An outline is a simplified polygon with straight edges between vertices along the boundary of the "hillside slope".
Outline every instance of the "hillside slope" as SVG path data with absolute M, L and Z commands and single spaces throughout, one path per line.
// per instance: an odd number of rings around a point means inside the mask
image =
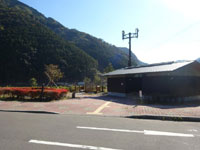
M 131 58 L 133 63 L 135 59 L 136 63 L 137 61 L 137 65 L 143 65 L 147 64 L 147 63 L 140 61 L 137 57 L 132 51 L 131 54 Z M 128 55 L 129 53 L 129 49 L 125 47 L 117 47 Z
M 102 71 L 109 63 L 113 63 L 112 64 L 115 69 L 122 68 L 126 66 L 127 66 L 128 58 L 128 54 L 117 47 L 106 42 L 101 39 L 99 39 L 88 34 L 83 32 L 81 32 L 75 29 L 70 29 L 66 28 L 52 18 L 48 18 L 48 21 L 47 26 L 52 29 L 55 33 L 59 35 L 68 41 L 72 42 L 73 43 L 78 47 L 85 51 L 85 52 L 91 56 L 96 60 L 97 60 L 99 65 L 99 69 Z M 135 66 L 140 64 L 140 61 L 137 59 L 132 58 L 132 64 Z
M 26 11 L 26 13 L 32 15 L 42 24 L 46 26 L 64 39 L 74 44 L 78 47 L 83 50 L 89 55 L 95 59 L 98 63 L 98 69 L 101 71 L 111 62 L 113 66 L 115 69 L 120 68 L 127 66 L 128 58 L 128 54 L 121 50 L 115 46 L 108 43 L 102 40 L 92 36 L 86 33 L 73 29 L 69 29 L 65 27 L 61 24 L 52 18 L 47 18 L 36 10 L 16 0 L 3 0 L 5 1 L 9 1 L 8 3 L 9 7 L 13 7 Z M 133 65 L 137 65 L 140 64 L 140 61 L 133 59 L 132 58 Z
M 42 24 L 35 15 L 32 15 L 25 10 L 18 7 L 10 7 L 19 1 L 11 0 L 0 0 L 0 58 L 0 83 L 5 84 L 20 82 L 26 82 L 33 77 L 37 78 L 40 82 L 44 82 L 46 78 L 44 75 L 44 64 L 54 64 L 58 65 L 65 74 L 64 79 L 66 81 L 75 81 L 82 80 L 86 76 L 90 77 L 94 75 L 94 71 L 97 67 L 97 63 L 95 60 L 73 44 L 68 42 L 57 35 L 51 30 Z

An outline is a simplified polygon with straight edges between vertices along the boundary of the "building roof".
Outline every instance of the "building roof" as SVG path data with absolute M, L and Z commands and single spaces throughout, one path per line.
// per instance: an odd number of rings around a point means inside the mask
M 169 62 L 153 64 L 146 65 L 142 66 L 134 67 L 128 67 L 120 69 L 104 74 L 104 76 L 116 76 L 120 75 L 137 74 L 149 73 L 164 72 L 171 72 L 182 67 L 192 63 L 195 61 L 172 61 L 174 62 Z

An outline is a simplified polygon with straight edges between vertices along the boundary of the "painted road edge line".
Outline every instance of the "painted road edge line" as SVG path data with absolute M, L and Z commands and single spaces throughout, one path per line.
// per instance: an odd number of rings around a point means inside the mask
M 122 132 L 137 133 L 141 133 L 145 135 L 150 135 L 165 136 L 171 136 L 186 137 L 194 137 L 194 135 L 192 134 L 176 133 L 170 132 L 157 131 L 147 130 L 142 131 L 134 130 L 118 129 L 105 128 L 89 127 L 77 126 L 78 129 L 83 129 L 94 130 L 109 131 Z
M 97 150 L 119 150 L 121 149 L 116 149 L 101 147 L 92 146 L 84 145 L 75 144 L 65 143 L 55 142 L 47 141 L 43 141 L 31 139 L 29 142 L 30 143 L 41 144 L 46 145 L 61 146 L 65 147 L 78 148 L 82 149 Z

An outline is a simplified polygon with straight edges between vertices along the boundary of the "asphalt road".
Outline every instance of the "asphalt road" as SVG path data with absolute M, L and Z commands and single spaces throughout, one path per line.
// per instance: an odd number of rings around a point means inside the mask
M 83 149 L 104 150 L 116 150 L 120 149 L 125 150 L 175 150 L 200 150 L 200 123 L 184 122 L 160 121 L 152 120 L 142 120 L 122 118 L 112 117 L 85 116 L 73 115 L 40 114 L 10 112 L 0 112 L 0 150 L 79 150 Z

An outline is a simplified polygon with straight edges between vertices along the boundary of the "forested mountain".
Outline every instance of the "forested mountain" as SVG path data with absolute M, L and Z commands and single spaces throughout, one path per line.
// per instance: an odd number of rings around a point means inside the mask
M 139 60 L 136 55 L 132 52 L 131 51 L 131 56 L 132 62 L 137 62 L 137 65 L 144 65 L 148 63 L 145 63 Z M 125 47 L 118 47 L 120 50 L 124 52 L 128 55 L 129 53 L 129 49 Z
M 27 13 L 34 16 L 41 24 L 45 25 L 52 30 L 57 34 L 65 39 L 65 40 L 70 41 L 76 45 L 78 47 L 83 50 L 88 54 L 98 61 L 100 71 L 101 70 L 102 70 L 111 62 L 114 68 L 121 68 L 126 66 L 127 64 L 128 58 L 128 54 L 123 52 L 118 48 L 113 45 L 107 43 L 101 39 L 96 38 L 86 33 L 73 29 L 69 29 L 65 27 L 61 24 L 52 18 L 47 18 L 36 10 L 16 0 L 6 0 L 8 1 L 12 1 L 11 3 L 9 2 L 9 7 L 14 7 L 18 9 L 24 10 Z M 133 59 L 132 61 L 134 66 L 135 65 L 140 64 L 140 61 Z
M 94 71 L 97 67 L 97 62 L 95 60 L 73 44 L 68 42 L 57 35 L 52 31 L 37 20 L 34 15 L 27 14 L 26 11 L 13 7 L 9 7 L 1 1 L 0 6 L 0 83 L 4 83 L 27 82 L 30 78 L 34 77 L 42 82 L 47 77 L 44 77 L 44 64 L 53 64 L 58 65 L 60 69 L 64 72 L 65 76 L 64 78 L 68 81 L 81 80 L 86 76 L 90 77 L 94 75 Z
M 110 63 L 112 63 L 112 64 L 115 69 L 122 68 L 126 66 L 127 66 L 128 58 L 128 54 L 125 53 L 115 46 L 107 43 L 104 41 L 100 39 L 98 39 L 88 34 L 81 32 L 78 31 L 74 29 L 69 29 L 65 28 L 62 30 L 60 30 L 60 24 L 57 24 L 57 28 L 56 26 L 52 27 L 50 26 L 52 30 L 53 30 L 58 34 L 60 35 L 65 39 L 69 41 L 70 41 L 83 50 L 92 57 L 96 60 L 98 61 L 99 67 L 98 69 L 101 71 Z M 138 64 L 137 60 L 133 60 L 135 59 L 132 60 L 134 66 Z
M 83 32 L 81 32 L 75 29 L 69 29 L 65 27 L 58 22 L 56 21 L 52 18 L 48 18 L 46 23 L 47 27 L 51 28 L 54 32 L 62 37 L 68 41 L 69 41 L 75 44 L 75 45 L 83 50 L 92 57 L 96 60 L 98 61 L 100 71 L 102 71 L 109 63 L 113 63 L 112 64 L 115 69 L 122 68 L 126 66 L 127 66 L 128 58 L 128 54 L 124 51 L 123 51 L 119 48 L 106 42 L 101 39 L 99 39 L 88 34 Z M 141 63 L 142 62 L 137 59 L 134 59 L 137 57 L 133 57 L 132 62 L 133 65 L 140 65 Z
M 128 58 L 128 54 L 116 47 L 86 33 L 78 31 L 74 29 L 68 29 L 52 18 L 47 18 L 36 10 L 16 0 L 0 0 L 0 58 L 0 83 L 24 82 L 33 77 L 37 78 L 40 82 L 44 80 L 44 64 L 55 64 L 59 66 L 65 75 L 63 80 L 70 82 L 75 81 L 83 80 L 84 77 L 93 77 L 97 70 L 103 71 L 103 70 L 110 62 L 115 69 L 127 66 Z M 133 59 L 131 64 L 136 65 L 142 63 L 137 59 Z

